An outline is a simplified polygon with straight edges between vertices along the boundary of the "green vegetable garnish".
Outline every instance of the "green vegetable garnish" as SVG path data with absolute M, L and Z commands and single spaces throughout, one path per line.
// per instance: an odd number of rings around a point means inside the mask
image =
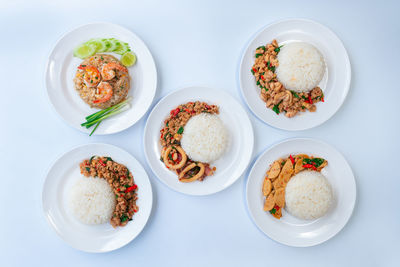
M 95 128 L 93 130 L 90 135 L 90 137 L 97 128 L 101 121 L 111 116 L 116 115 L 130 108 L 129 102 L 131 99 L 131 97 L 128 97 L 127 99 L 113 106 L 97 112 L 90 115 L 85 118 L 86 122 L 82 123 L 81 126 L 84 127 L 89 128 L 96 124 Z
M 185 129 L 181 126 L 178 130 L 177 132 L 178 134 L 182 134 L 184 130 Z
M 111 157 L 106 157 L 106 159 L 105 163 L 109 161 L 113 161 Z
M 307 99 L 303 94 L 302 97 L 303 99 Z
M 265 87 L 263 87 L 263 88 L 267 93 L 269 89 L 268 89 Z
M 292 93 L 294 97 L 299 98 L 300 98 L 296 92 L 295 91 L 291 91 L 291 93 Z
M 90 172 L 90 168 L 88 167 L 84 168 L 86 169 L 86 171 Z
M 167 137 L 167 136 L 171 134 L 168 132 L 167 133 L 164 137 L 165 142 Z
M 282 102 L 284 100 L 281 100 L 277 105 L 274 105 L 274 107 L 272 109 L 278 116 L 280 112 L 279 110 L 279 106 Z
M 252 74 L 254 75 L 254 73 L 255 73 L 253 69 L 251 69 Z
M 270 214 L 275 214 L 276 213 L 276 209 L 274 208 L 268 212 L 272 213 Z
M 283 47 L 283 45 L 280 46 L 274 49 L 275 52 L 278 53 L 280 52 L 281 47 Z
M 93 158 L 97 157 L 96 156 L 92 156 L 89 160 L 89 165 L 91 165 Z
M 310 164 L 316 167 L 317 168 L 324 163 L 325 160 L 321 158 L 315 158 L 311 159 L 305 158 L 303 160 L 303 164 Z
M 123 214 L 120 218 L 121 222 L 124 222 L 128 220 L 130 218 L 125 214 Z
M 265 50 L 265 46 L 259 46 L 259 48 L 258 46 L 256 50 L 261 49 Z
M 259 58 L 257 57 L 264 55 L 261 53 L 259 53 L 254 56 L 257 58 Z

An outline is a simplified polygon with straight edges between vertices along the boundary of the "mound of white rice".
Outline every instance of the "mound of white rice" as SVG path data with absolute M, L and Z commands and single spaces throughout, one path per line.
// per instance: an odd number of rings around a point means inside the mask
M 309 220 L 319 218 L 326 214 L 332 202 L 332 191 L 331 186 L 325 177 L 321 173 L 314 171 L 302 171 L 290 179 L 286 187 L 285 197 L 286 201 L 286 210 L 291 214 L 301 219 Z
M 292 90 L 298 92 L 308 92 L 317 86 L 323 78 L 325 71 L 325 64 L 324 59 L 320 52 L 312 45 L 302 42 L 295 42 L 293 43 L 285 44 L 281 49 L 277 57 L 279 64 L 276 70 L 278 80 L 284 85 L 286 89 Z
M 102 224 L 108 222 L 111 218 L 116 202 L 114 194 L 111 188 L 106 180 L 101 178 L 81 178 L 71 189 L 69 197 L 69 205 L 74 216 L 81 222 L 87 224 Z
M 202 113 L 189 119 L 189 120 L 185 126 L 181 141 L 182 148 L 192 160 L 208 163 L 218 159 L 224 152 L 227 146 L 228 140 L 228 133 L 222 122 L 217 115 L 205 113 Z

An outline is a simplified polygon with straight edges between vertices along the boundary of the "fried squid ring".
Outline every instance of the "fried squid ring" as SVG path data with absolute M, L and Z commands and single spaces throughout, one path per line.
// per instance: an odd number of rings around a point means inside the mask
M 170 146 L 164 151 L 163 156 L 163 161 L 166 166 L 170 169 L 176 170 L 177 169 L 182 168 L 185 164 L 187 160 L 187 158 L 186 154 L 182 148 L 178 146 L 174 146 L 175 150 L 178 152 L 175 152 L 181 154 L 182 159 L 178 162 L 176 164 L 170 163 L 169 155 L 173 148 L 174 147 Z
M 179 175 L 179 181 L 184 182 L 192 182 L 202 177 L 205 171 L 205 168 L 203 164 L 201 163 L 192 163 L 185 167 Z M 184 177 L 189 171 L 195 168 L 195 167 L 199 167 L 200 169 L 194 176 L 187 178 Z

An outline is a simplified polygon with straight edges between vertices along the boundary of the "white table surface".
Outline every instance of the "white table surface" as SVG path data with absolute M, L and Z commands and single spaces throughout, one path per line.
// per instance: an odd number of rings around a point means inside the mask
M 392 1 L 333 1 L 327 4 L 320 1 L 217 1 L 213 0 L 193 1 L 110 1 L 111 7 L 100 1 L 25 1 L 0 1 L 0 68 L 2 104 L 0 116 L 0 154 L 1 170 L 0 201 L 0 266 L 228 266 L 358 266 L 400 266 L 400 213 L 399 136 L 400 130 L 399 107 L 400 91 L 398 86 L 400 54 L 400 5 Z M 110 136 L 90 137 L 66 125 L 53 111 L 48 101 L 43 78 L 46 58 L 60 36 L 74 27 L 94 21 L 108 21 L 122 25 L 138 34 L 147 44 L 155 59 L 159 76 L 159 84 L 153 105 L 169 92 L 190 85 L 204 85 L 226 90 L 245 105 L 238 88 L 237 74 L 239 59 L 247 41 L 257 30 L 274 21 L 294 17 L 301 17 L 315 20 L 331 28 L 341 39 L 349 53 L 353 73 L 350 93 L 343 106 L 333 118 L 317 128 L 300 132 L 281 131 L 264 124 L 248 111 L 255 130 L 255 149 L 252 162 L 266 148 L 283 139 L 293 137 L 315 137 L 330 143 L 343 153 L 352 167 L 357 181 L 357 201 L 352 218 L 339 234 L 324 244 L 309 248 L 294 248 L 276 243 L 260 232 L 250 219 L 244 200 L 244 190 L 247 174 L 225 191 L 206 197 L 190 197 L 170 190 L 156 178 L 145 161 L 142 142 L 144 124 L 148 115 L 128 130 Z M 133 242 L 114 252 L 103 254 L 89 254 L 72 249 L 59 238 L 46 222 L 42 212 L 41 195 L 46 172 L 57 156 L 77 145 L 91 142 L 110 143 L 126 149 L 144 165 L 152 182 L 155 198 L 152 216 L 143 232 Z

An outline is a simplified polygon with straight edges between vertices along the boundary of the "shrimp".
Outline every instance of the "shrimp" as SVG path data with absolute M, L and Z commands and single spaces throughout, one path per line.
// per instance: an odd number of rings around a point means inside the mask
M 110 80 L 114 78 L 116 74 L 116 70 L 123 72 L 128 72 L 127 68 L 116 62 L 112 62 L 105 64 L 102 68 L 101 73 L 103 80 Z
M 83 78 L 84 82 L 87 87 L 95 87 L 99 84 L 100 80 L 100 74 L 99 70 L 95 67 L 94 66 L 90 66 L 82 67 L 81 66 L 77 68 L 79 68 L 84 70 L 83 73 Z
M 111 98 L 113 94 L 113 89 L 111 85 L 107 82 L 101 82 L 97 87 L 97 91 L 95 97 L 96 99 L 92 102 L 95 103 L 103 103 L 111 99 Z

